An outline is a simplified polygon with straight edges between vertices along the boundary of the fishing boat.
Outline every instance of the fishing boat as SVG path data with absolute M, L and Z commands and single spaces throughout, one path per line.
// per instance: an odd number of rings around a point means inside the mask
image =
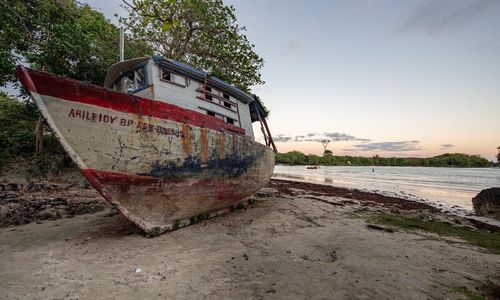
M 18 77 L 37 105 L 42 115 L 56 134 L 64 148 L 93 187 L 124 216 L 150 235 L 154 236 L 226 212 L 243 203 L 270 180 L 274 167 L 276 149 L 266 121 L 267 111 L 257 96 L 248 94 L 225 82 L 202 71 L 176 61 L 155 56 L 122 61 L 111 66 L 107 73 L 103 87 L 19 66 L 17 70 Z M 255 141 L 252 124 L 258 121 L 264 134 L 265 145 Z

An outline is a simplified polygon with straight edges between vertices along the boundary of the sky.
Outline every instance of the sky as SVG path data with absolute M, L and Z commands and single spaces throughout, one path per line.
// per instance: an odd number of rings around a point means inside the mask
M 270 110 L 269 124 L 280 152 L 298 150 L 306 153 L 321 154 L 324 148 L 318 140 L 329 139 L 328 148 L 336 155 L 427 157 L 449 152 L 477 154 L 493 161 L 500 142 L 500 0 L 430 0 L 408 1 L 389 0 L 329 1 L 252 0 L 224 0 L 226 4 L 234 6 L 239 24 L 248 28 L 245 33 L 265 63 L 261 71 L 265 84 L 252 88 Z M 116 22 L 115 14 L 124 15 L 125 11 L 119 7 L 121 0 L 85 0 L 92 6 Z

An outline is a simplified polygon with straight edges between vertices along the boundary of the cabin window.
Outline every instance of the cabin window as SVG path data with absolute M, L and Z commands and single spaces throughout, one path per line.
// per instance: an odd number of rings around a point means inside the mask
M 231 124 L 238 126 L 240 126 L 239 123 L 238 119 L 235 119 L 213 111 L 211 111 L 203 107 L 197 107 L 200 109 L 206 112 L 207 115 L 214 117 L 226 123 Z
M 162 71 L 162 79 L 169 81 L 173 81 L 171 79 L 171 73 L 167 71 L 163 70 Z
M 213 91 L 211 87 L 210 87 L 205 84 L 201 86 L 201 90 L 200 90 L 203 94 L 202 93 L 202 98 L 206 100 L 213 101 L 214 96 L 216 97 L 214 94 L 213 96 Z
M 113 87 L 114 90 L 131 94 L 136 92 L 147 87 L 147 83 L 146 70 L 145 65 L 137 69 L 128 71 L 125 73 L 114 82 Z
M 222 91 L 215 88 L 211 87 L 206 84 L 200 83 L 200 87 L 196 90 L 201 93 L 197 97 L 198 99 L 208 101 L 218 106 L 233 112 L 237 112 L 237 104 L 228 93 Z M 221 119 L 225 121 L 225 117 Z
M 187 81 L 186 77 L 176 74 L 164 69 L 161 69 L 161 80 L 169 82 L 169 83 L 183 87 L 186 87 L 187 85 Z

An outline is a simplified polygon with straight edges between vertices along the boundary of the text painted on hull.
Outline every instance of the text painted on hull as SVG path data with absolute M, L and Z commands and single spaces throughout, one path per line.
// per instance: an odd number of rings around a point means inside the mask
M 134 119 L 118 118 L 117 116 L 113 116 L 109 114 L 98 113 L 85 110 L 76 109 L 72 108 L 67 116 L 73 118 L 78 118 L 92 122 L 98 122 L 103 123 L 116 124 L 125 127 L 130 127 L 134 126 L 138 132 L 155 132 L 158 134 L 167 135 L 171 135 L 182 138 L 184 135 L 182 131 L 173 128 L 169 128 L 159 125 L 155 125 L 140 121 L 136 123 Z

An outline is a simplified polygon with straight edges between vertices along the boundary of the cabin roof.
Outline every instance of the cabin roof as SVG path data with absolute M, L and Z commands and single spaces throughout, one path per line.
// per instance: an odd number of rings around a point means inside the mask
M 105 78 L 104 85 L 106 87 L 110 87 L 111 85 L 115 80 L 117 78 L 122 74 L 132 68 L 136 66 L 149 60 L 151 58 L 149 57 L 140 57 L 142 58 L 137 58 L 124 61 L 113 64 L 108 70 Z
M 152 59 L 155 64 L 158 64 L 167 69 L 179 74 L 201 82 L 205 82 L 209 85 L 232 95 L 244 103 L 249 103 L 255 100 L 252 97 L 238 88 L 216 77 L 211 76 L 205 72 L 188 65 L 173 60 L 167 59 L 161 56 L 153 56 Z M 127 71 L 151 59 L 151 57 L 142 57 L 140 58 L 132 59 L 113 64 L 109 69 L 106 76 L 104 84 L 105 87 L 110 87 L 114 80 Z

